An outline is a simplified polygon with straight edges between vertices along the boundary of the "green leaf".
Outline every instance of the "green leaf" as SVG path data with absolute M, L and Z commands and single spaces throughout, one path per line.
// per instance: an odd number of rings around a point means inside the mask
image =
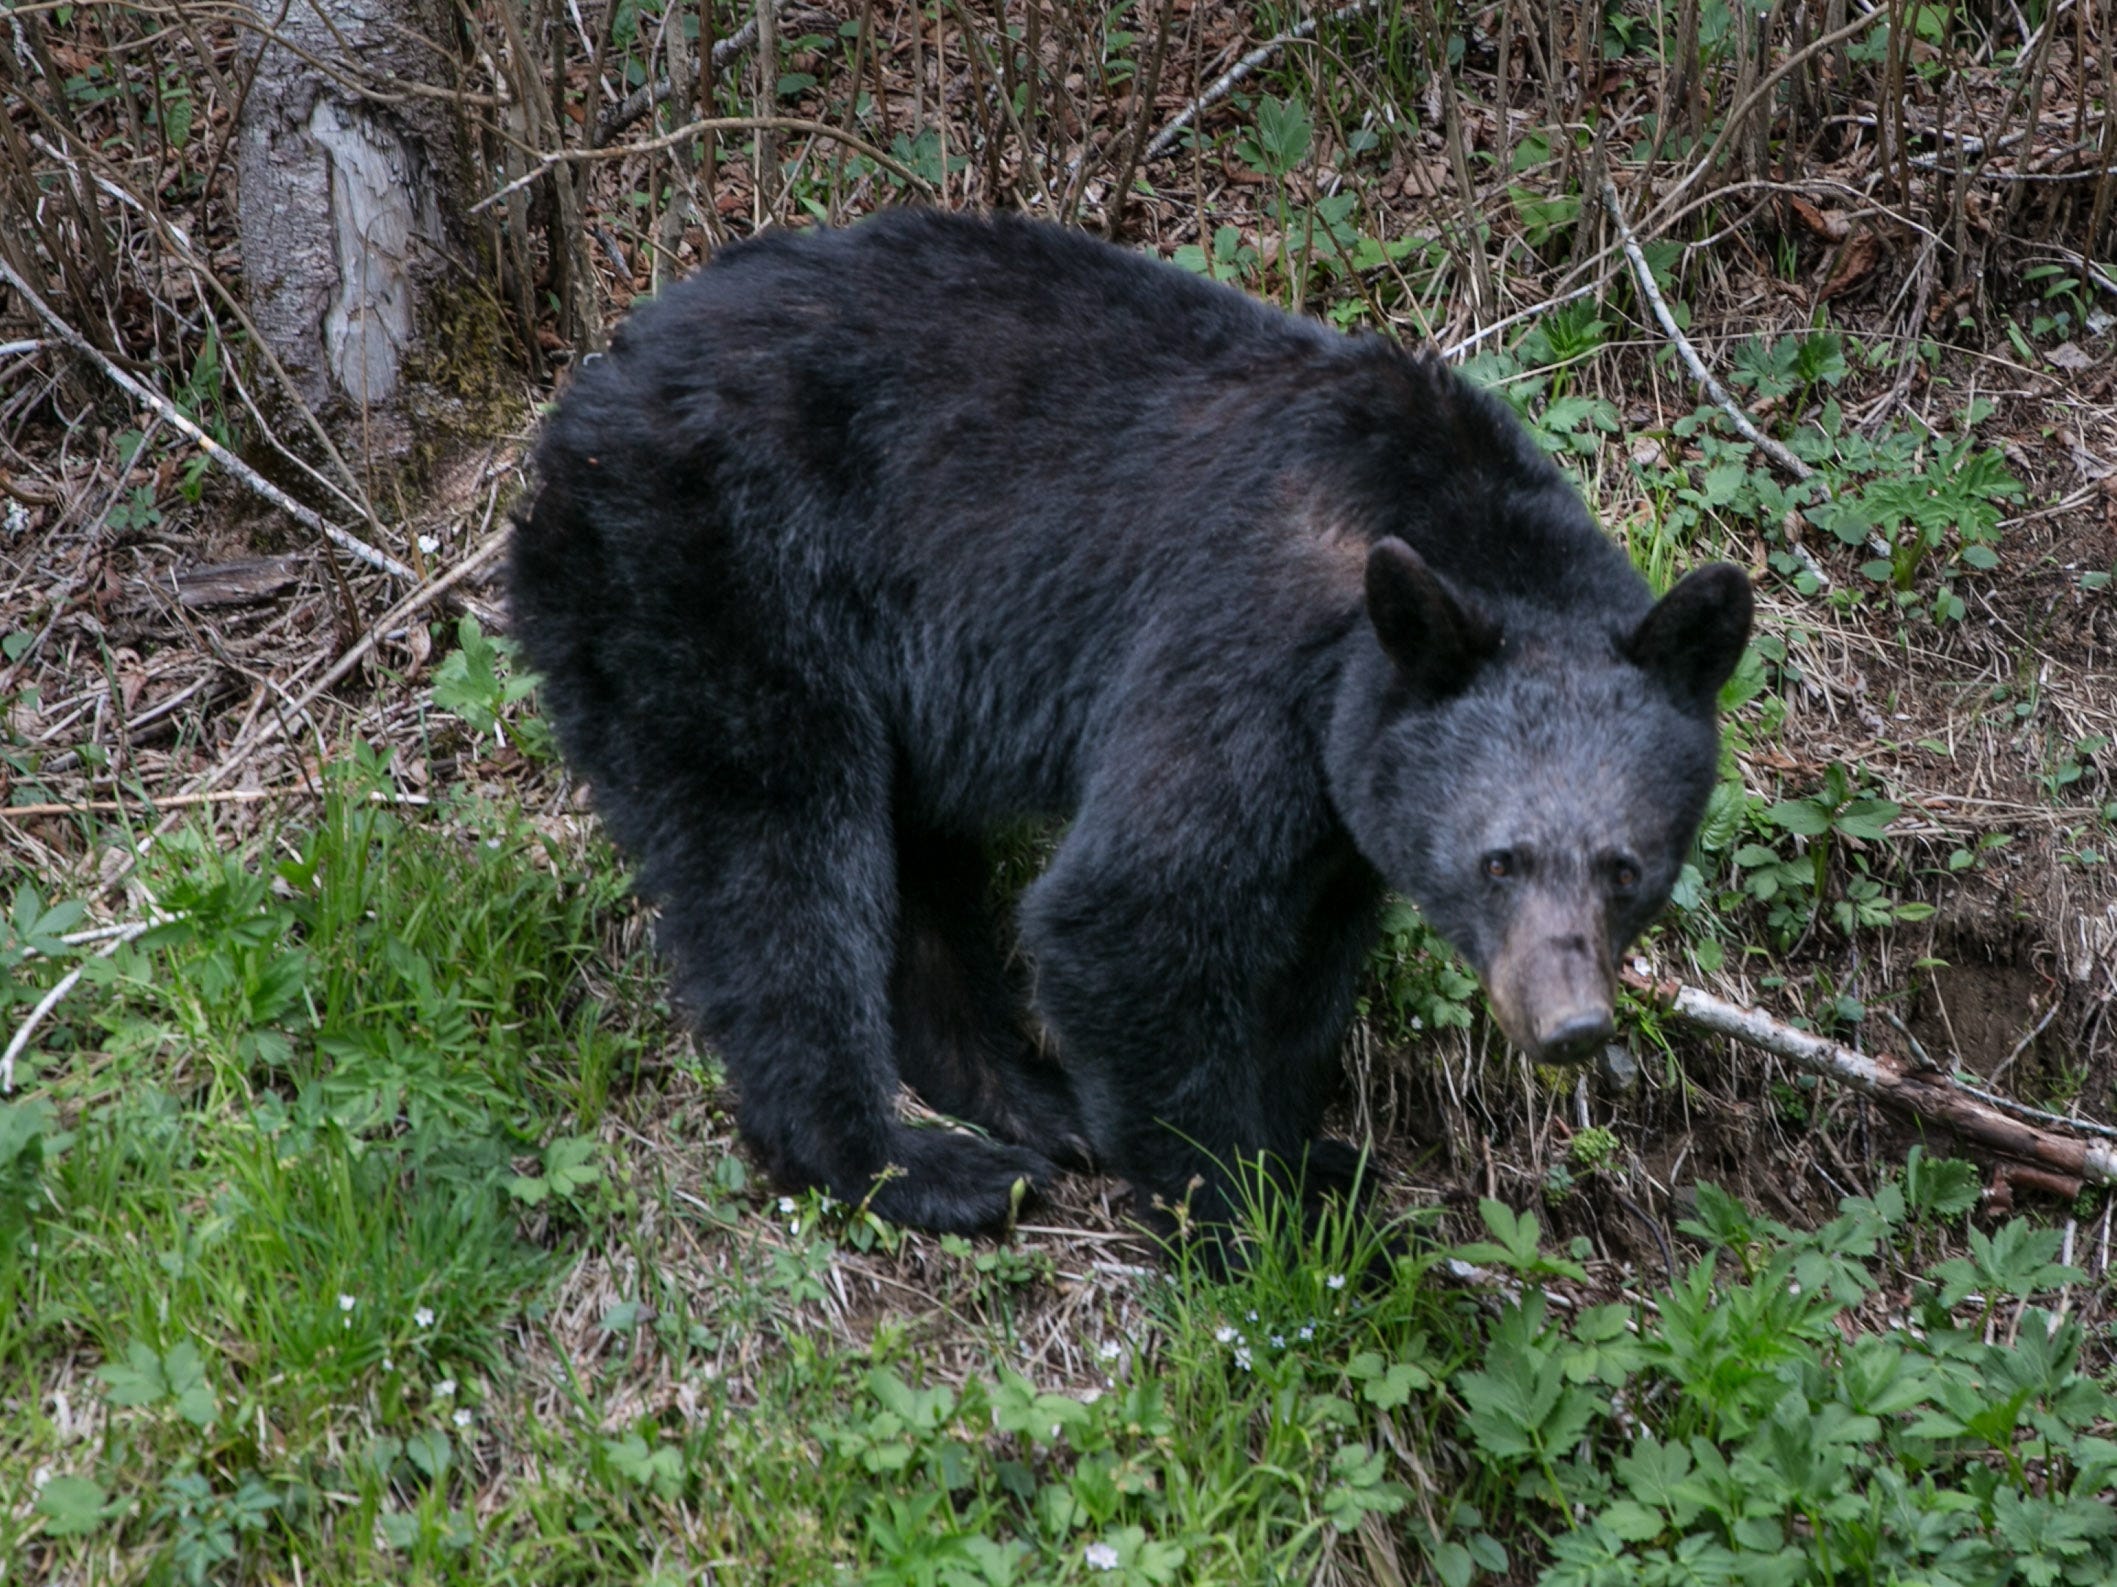
M 1666 1528 L 1666 1523 L 1659 1513 L 1630 1500 L 1619 1500 L 1604 1510 L 1598 1518 L 1599 1524 L 1627 1542 L 1643 1542 L 1658 1537 Z
M 1385 1463 L 1382 1453 L 1354 1443 L 1341 1446 L 1332 1457 L 1330 1470 L 1336 1484 L 1325 1493 L 1324 1510 L 1331 1523 L 1344 1533 L 1355 1530 L 1363 1513 L 1394 1514 L 1408 1503 L 1411 1495 L 1401 1485 L 1384 1481 Z
M 591 1161 L 597 1149 L 597 1141 L 588 1137 L 564 1137 L 554 1141 L 545 1151 L 545 1176 L 552 1190 L 564 1197 L 600 1180 L 602 1170 Z
M 1830 814 L 1828 809 L 1808 800 L 1782 802 L 1772 805 L 1763 812 L 1764 819 L 1789 832 L 1805 836 L 1819 836 L 1830 829 Z
M 1394 1409 L 1407 1403 L 1413 1391 L 1431 1388 L 1432 1380 L 1422 1368 L 1411 1362 L 1399 1362 L 1392 1365 L 1381 1375 L 1370 1379 L 1363 1387 L 1362 1396 L 1366 1401 L 1384 1410 Z
M 1088 1427 L 1093 1420 L 1090 1408 L 1074 1398 L 1062 1394 L 1038 1391 L 1026 1378 L 1006 1371 L 992 1394 L 992 1421 L 1001 1430 L 1048 1444 L 1061 1442 L 1068 1430 Z
M 1983 1179 L 1977 1165 L 1965 1160 L 1929 1157 L 1922 1145 L 1914 1144 L 1908 1151 L 1903 1171 L 1903 1193 L 1913 1213 L 1921 1218 L 1952 1219 L 1969 1211 L 1979 1202 Z
M 405 1454 L 415 1468 L 430 1479 L 438 1479 L 448 1468 L 452 1459 L 452 1445 L 448 1434 L 437 1429 L 424 1429 L 410 1435 L 405 1441 Z
M 1832 823 L 1841 833 L 1865 840 L 1879 840 L 1885 837 L 1887 825 L 1899 815 L 1901 807 L 1890 801 L 1873 798 L 1860 798 L 1850 802 L 1834 818 Z
M 79 1535 L 97 1529 L 110 1514 L 106 1491 L 91 1478 L 63 1474 L 49 1480 L 38 1494 L 33 1509 L 46 1520 L 46 1533 L 53 1536 Z
M 108 1363 L 98 1368 L 95 1375 L 105 1384 L 108 1397 L 112 1404 L 123 1407 L 135 1407 L 153 1404 L 166 1397 L 169 1391 L 160 1359 L 151 1347 L 143 1343 L 135 1342 L 129 1346 L 126 1363 Z

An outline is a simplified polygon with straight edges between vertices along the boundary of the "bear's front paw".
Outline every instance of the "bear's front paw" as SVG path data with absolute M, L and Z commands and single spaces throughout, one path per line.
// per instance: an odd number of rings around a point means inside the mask
M 874 1211 L 894 1223 L 941 1233 L 971 1234 L 1006 1230 L 1026 1200 L 1045 1191 L 1058 1171 L 1047 1157 L 1025 1148 L 1001 1144 L 957 1130 L 898 1127 L 891 1132 L 890 1165 L 868 1203 Z

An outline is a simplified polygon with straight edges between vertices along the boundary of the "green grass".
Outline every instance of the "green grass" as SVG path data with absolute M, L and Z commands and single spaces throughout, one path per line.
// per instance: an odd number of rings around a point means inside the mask
M 0 1580 L 569 1582 L 639 1579 L 900 1584 L 1307 1582 L 1327 1555 L 1357 1578 L 1605 1583 L 2102 1583 L 2117 1566 L 2115 1399 L 2081 1364 L 2083 1333 L 2048 1298 L 2082 1276 L 2056 1262 L 2057 1235 L 2018 1223 L 1969 1234 L 1969 1256 L 1931 1264 L 1923 1246 L 1964 1218 L 1975 1174 L 1914 1156 L 1906 1175 L 1812 1234 L 1760 1220 L 1705 1186 L 1689 1262 L 1664 1280 L 1613 1289 L 1542 1245 L 1536 1219 L 1487 1202 L 1484 1241 L 1448 1251 L 1422 1221 L 1385 1260 L 1371 1231 L 1331 1225 L 1303 1243 L 1263 1205 L 1252 1266 L 1226 1286 L 1174 1265 L 1069 1273 L 1077 1253 L 905 1236 L 860 1212 L 752 1183 L 710 1110 L 710 1074 L 645 1065 L 674 1042 L 639 963 L 597 986 L 623 905 L 609 856 L 549 841 L 526 818 L 469 800 L 409 815 L 376 800 L 387 769 L 360 750 L 333 772 L 317 824 L 232 855 L 180 840 L 158 852 L 148 886 L 171 918 L 78 989 L 0 1121 L 0 1416 Z M 706 1128 L 703 1162 L 628 1143 L 679 1095 Z M 858 1319 L 842 1315 L 846 1283 L 883 1297 Z M 895 1300 L 865 1281 L 878 1272 L 918 1275 Z M 26 987 L 57 967 L 48 955 L 17 972 Z M 1873 1331 L 1879 1290 L 1901 1325 Z

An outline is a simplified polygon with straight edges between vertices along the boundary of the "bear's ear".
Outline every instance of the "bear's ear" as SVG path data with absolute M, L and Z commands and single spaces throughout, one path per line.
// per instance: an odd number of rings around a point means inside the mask
M 1753 595 L 1748 577 L 1739 567 L 1719 562 L 1694 571 L 1669 590 L 1619 647 L 1627 657 L 1682 700 L 1711 711 L 1720 689 L 1739 663 L 1750 632 Z
M 1372 547 L 1366 564 L 1365 591 L 1368 616 L 1384 649 L 1413 689 L 1430 698 L 1444 698 L 1465 689 L 1480 665 L 1499 650 L 1501 636 L 1496 625 L 1465 598 L 1460 596 L 1415 552 L 1398 538 L 1386 537 Z

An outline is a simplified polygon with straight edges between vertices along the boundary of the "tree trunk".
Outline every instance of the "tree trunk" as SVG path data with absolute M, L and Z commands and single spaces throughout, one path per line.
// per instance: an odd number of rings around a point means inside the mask
M 429 331 L 436 290 L 454 245 L 467 177 L 460 127 L 447 100 L 416 89 L 446 87 L 443 68 L 451 38 L 450 12 L 436 0 L 285 0 L 259 9 L 254 81 L 242 106 L 238 143 L 240 246 L 250 315 L 300 397 L 334 433 L 354 433 L 371 461 L 400 458 L 411 437 L 407 358 Z

